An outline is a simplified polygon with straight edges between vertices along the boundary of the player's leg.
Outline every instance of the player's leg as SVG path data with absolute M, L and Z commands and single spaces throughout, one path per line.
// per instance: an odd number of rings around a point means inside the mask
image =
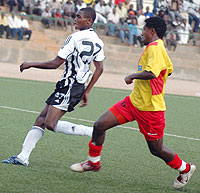
M 191 177 L 196 169 L 195 165 L 187 163 L 180 158 L 174 151 L 167 147 L 163 144 L 163 136 L 162 138 L 152 141 L 148 141 L 147 139 L 148 148 L 149 146 L 150 151 L 153 155 L 158 157 L 165 161 L 167 165 L 179 171 L 180 172 L 178 176 L 175 180 L 173 186 L 173 187 L 177 189 L 181 188 L 186 185 L 189 181 Z
M 104 143 L 106 130 L 107 130 L 118 125 L 123 124 L 129 121 L 133 121 L 133 117 L 131 117 L 129 109 L 129 103 L 127 99 L 130 97 L 126 97 L 124 100 L 120 101 L 103 114 L 94 124 L 94 129 L 92 139 L 89 143 L 89 153 L 88 160 L 84 162 L 75 164 L 71 166 L 72 170 L 77 172 L 94 171 L 98 171 L 101 167 L 100 161 L 102 148 Z
M 71 166 L 71 168 L 72 170 L 77 172 L 92 171 L 98 171 L 101 167 L 100 161 L 102 148 L 103 147 L 103 143 L 105 139 L 105 134 L 106 130 L 115 126 L 119 125 L 118 119 L 115 116 L 111 111 L 106 111 L 94 124 L 94 129 L 92 137 L 92 139 L 89 143 L 89 153 L 88 160 L 84 162 L 78 163 Z
M 45 123 L 45 118 L 47 114 L 49 107 L 49 105 L 45 105 L 44 109 L 42 111 L 38 117 L 37 117 L 35 122 L 31 129 L 27 134 L 24 141 L 22 146 L 22 150 L 18 155 L 2 161 L 2 163 L 14 164 L 23 165 L 27 166 L 29 163 L 29 158 L 31 153 L 35 147 L 37 143 L 43 135 L 44 133 L 45 126 L 44 121 Z

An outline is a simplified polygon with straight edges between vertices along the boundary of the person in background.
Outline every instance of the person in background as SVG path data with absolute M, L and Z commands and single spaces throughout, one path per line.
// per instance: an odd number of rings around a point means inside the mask
M 137 41 L 139 41 L 140 45 L 140 47 L 144 47 L 143 46 L 141 35 L 138 30 L 137 19 L 136 18 L 132 18 L 131 21 L 130 25 L 129 23 L 130 30 L 133 36 L 133 44 L 136 48 L 137 46 Z
M 5 31 L 6 33 L 6 39 L 9 39 L 10 37 L 11 30 L 8 24 L 7 20 L 7 16 L 3 13 L 1 13 L 0 16 L 0 38 L 2 38 L 4 34 Z
M 21 27 L 23 30 L 23 36 L 24 36 L 28 37 L 26 38 L 28 42 L 30 39 L 32 34 L 32 30 L 29 29 L 29 25 L 28 21 L 25 16 L 27 14 L 23 12 L 20 14 L 22 15 L 21 18 Z
M 47 6 L 43 12 L 42 10 L 42 16 L 41 14 L 42 17 L 41 22 L 44 24 L 46 28 L 52 28 L 54 23 L 53 20 L 52 16 L 52 12 L 51 12 L 49 7 Z
M 117 31 L 117 25 L 119 22 L 119 16 L 116 11 L 116 7 L 114 7 L 112 12 L 108 14 L 107 19 L 108 24 L 107 33 L 108 36 L 115 36 Z
M 62 17 L 62 15 L 60 9 L 57 9 L 54 15 L 54 19 L 55 17 L 54 22 L 54 29 L 56 29 L 58 24 L 61 25 L 63 31 L 64 29 L 64 21 Z
M 117 26 L 119 33 L 119 34 L 121 41 L 122 45 L 125 45 L 125 40 L 127 37 L 128 41 L 128 45 L 131 46 L 133 45 L 133 36 L 130 30 L 128 23 L 125 22 L 125 18 L 121 18 L 120 17 L 119 22 Z
M 24 31 L 21 27 L 21 22 L 17 16 L 16 17 L 13 13 L 7 17 L 7 21 L 9 28 L 10 26 L 11 31 L 11 35 L 12 39 L 15 39 L 18 34 L 18 40 L 22 40 L 23 39 L 23 35 Z
M 146 8 L 146 13 L 145 11 L 144 15 L 147 20 L 149 17 L 153 17 L 154 15 L 151 11 L 150 13 L 150 9 L 148 5 Z

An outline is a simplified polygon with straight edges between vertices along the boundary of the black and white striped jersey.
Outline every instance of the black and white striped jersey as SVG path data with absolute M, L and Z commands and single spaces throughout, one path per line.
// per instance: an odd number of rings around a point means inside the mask
M 67 38 L 65 42 L 63 47 L 59 50 L 58 55 L 61 59 L 66 59 L 64 72 L 61 81 L 61 87 L 64 87 L 70 84 L 73 84 L 74 81 L 77 81 L 79 83 L 84 84 L 88 79 L 91 74 L 90 67 L 90 65 L 93 60 L 96 61 L 103 61 L 105 58 L 103 47 L 104 46 L 103 42 L 93 30 L 91 27 L 90 29 L 84 30 L 77 32 L 74 33 Z

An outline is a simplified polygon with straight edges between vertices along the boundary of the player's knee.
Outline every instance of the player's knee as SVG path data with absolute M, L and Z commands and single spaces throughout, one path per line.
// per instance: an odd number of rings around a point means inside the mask
M 45 126 L 48 130 L 53 131 L 54 131 L 55 126 L 56 125 L 51 122 L 47 120 L 45 120 Z
M 40 127 L 44 127 L 45 117 L 41 116 L 38 116 L 36 120 L 34 125 L 36 125 Z
M 150 150 L 151 154 L 157 157 L 160 157 L 161 153 L 162 152 L 158 149 L 156 149 L 150 148 Z
M 104 126 L 103 122 L 102 122 L 98 120 L 98 122 L 97 120 L 94 124 L 94 130 L 103 131 L 104 131 Z

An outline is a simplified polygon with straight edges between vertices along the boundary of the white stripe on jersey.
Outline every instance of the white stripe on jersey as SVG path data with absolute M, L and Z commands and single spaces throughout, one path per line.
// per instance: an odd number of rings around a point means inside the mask
M 103 47 L 104 45 L 102 41 L 93 30 L 94 29 L 86 29 L 88 30 L 84 30 L 77 32 L 76 32 L 68 37 L 65 42 L 63 47 L 59 50 L 58 55 L 60 57 L 66 60 L 64 72 L 62 78 L 62 86 L 67 86 L 69 83 L 69 78 L 72 78 L 83 85 L 86 82 L 89 77 L 91 73 L 90 69 L 90 65 L 93 60 L 98 61 L 102 61 L 105 59 Z

